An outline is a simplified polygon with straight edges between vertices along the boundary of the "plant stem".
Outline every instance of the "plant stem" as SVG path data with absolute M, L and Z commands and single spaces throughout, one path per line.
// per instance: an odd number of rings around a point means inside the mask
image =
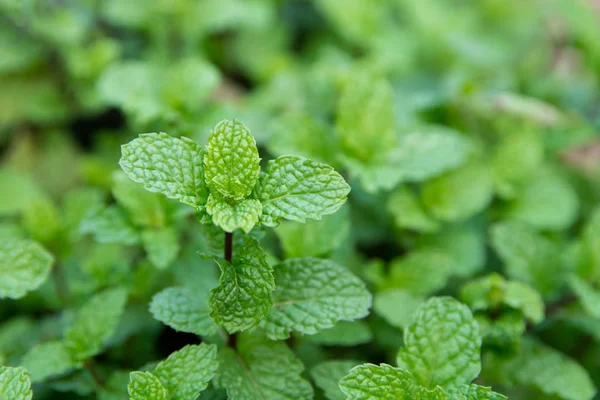
M 103 381 L 98 374 L 96 369 L 92 358 L 88 358 L 84 363 L 84 365 L 86 369 L 92 378 L 97 387 L 104 388 L 104 383 Z
M 232 259 L 233 245 L 233 236 L 231 232 L 225 232 L 224 255 L 225 260 L 231 264 Z M 237 344 L 237 336 L 234 332 L 234 334 L 229 335 L 227 345 L 232 348 L 236 350 Z

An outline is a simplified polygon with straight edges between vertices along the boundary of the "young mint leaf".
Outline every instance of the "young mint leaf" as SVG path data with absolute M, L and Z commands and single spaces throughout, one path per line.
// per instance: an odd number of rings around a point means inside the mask
M 320 220 L 312 220 L 302 223 L 295 221 L 289 221 L 281 223 L 275 230 L 281 242 L 287 258 L 304 257 L 315 257 L 325 255 L 338 248 L 347 237 L 349 233 L 350 229 L 349 206 L 344 206 L 337 212 Z
M 128 177 L 134 181 L 143 184 L 145 189 L 154 192 L 161 193 L 169 198 L 177 200 L 192 207 L 197 210 L 202 210 L 206 202 L 208 194 L 204 180 L 203 151 L 201 147 L 188 138 L 174 138 L 164 133 L 146 133 L 122 147 L 122 156 L 119 164 Z
M 92 234 L 97 242 L 104 243 L 115 243 L 129 245 L 134 245 L 139 243 L 140 239 L 139 231 L 131 224 L 123 210 L 115 205 L 111 205 L 84 219 L 80 226 L 81 234 Z
M 227 199 L 242 200 L 250 194 L 256 183 L 260 172 L 260 159 L 254 138 L 247 127 L 241 121 L 233 119 L 233 121 L 223 120 L 211 132 L 204 157 L 205 173 L 206 182 L 211 191 L 217 192 Z
M 337 321 L 358 319 L 366 316 L 371 305 L 372 299 L 363 282 L 344 267 L 331 261 L 313 258 L 288 259 L 274 268 L 276 287 L 273 293 L 273 306 L 265 320 L 261 322 L 261 326 L 272 340 L 279 340 L 288 338 L 291 331 L 295 331 L 305 334 L 314 334 L 324 329 L 332 328 Z
M 461 384 L 468 384 L 477 377 L 481 369 L 480 355 L 481 339 L 478 327 L 468 307 L 449 297 L 433 297 L 421 306 L 412 324 L 407 327 L 404 336 L 404 346 L 399 351 L 397 360 L 399 367 L 409 370 L 415 381 L 426 387 L 433 388 L 438 385 L 444 388 L 451 388 Z
M 569 282 L 570 286 L 578 297 L 583 307 L 588 314 L 596 318 L 600 318 L 600 292 L 583 279 L 575 275 L 570 275 Z
M 208 336 L 217 333 L 217 326 L 209 315 L 208 295 L 201 291 L 183 287 L 171 287 L 164 290 L 154 296 L 150 305 L 150 311 L 156 319 L 178 331 L 194 333 L 203 336 Z
M 111 288 L 103 291 L 95 295 L 80 308 L 72 325 L 67 328 L 64 335 L 64 341 L 65 345 L 73 359 L 80 361 L 86 359 L 99 353 L 102 349 L 104 342 L 112 336 L 117 328 L 122 313 L 123 313 L 127 298 L 127 292 L 122 288 Z
M 387 211 L 393 216 L 396 227 L 403 229 L 409 229 L 421 232 L 436 232 L 439 228 L 439 223 L 426 213 L 419 199 L 412 191 L 405 187 L 399 187 L 389 198 L 386 205 Z
M 313 398 L 313 391 L 310 384 L 300 376 L 304 368 L 301 362 L 296 356 L 284 343 L 271 341 L 255 332 L 239 334 L 237 345 L 237 352 L 230 348 L 222 348 L 219 352 L 219 359 L 220 367 L 214 382 L 217 387 L 226 388 L 229 400 L 260 400 L 264 399 L 281 400 L 309 400 Z
M 345 400 L 346 398 L 339 386 L 340 380 L 346 376 L 353 367 L 359 364 L 359 361 L 347 360 L 330 360 L 318 364 L 311 368 L 310 374 L 316 385 L 323 390 L 327 399 L 332 400 Z
M 391 325 L 398 328 L 403 328 L 409 325 L 412 321 L 414 315 L 425 300 L 422 296 L 416 295 L 405 289 L 389 289 L 375 294 L 373 307 L 375 312 L 387 321 Z
M 457 221 L 466 219 L 485 209 L 492 199 L 493 195 L 493 183 L 489 169 L 483 164 L 468 164 L 457 169 L 426 182 L 423 188 L 422 195 L 423 203 L 430 214 L 444 221 Z
M 0 298 L 6 298 L 17 299 L 22 297 L 28 292 L 36 289 L 42 285 L 49 275 L 54 260 L 53 256 L 37 243 L 31 240 L 21 240 L 10 239 L 0 241 Z
M 163 227 L 166 223 L 165 209 L 162 199 L 159 194 L 150 192 L 144 189 L 144 187 L 128 178 L 123 172 L 113 173 L 113 182 L 112 191 L 113 195 L 117 201 L 127 212 L 131 220 L 136 226 L 158 228 Z
M 227 232 L 232 232 L 238 228 L 242 229 L 246 233 L 250 232 L 259 220 L 262 212 L 262 204 L 257 199 L 248 199 L 231 204 L 223 198 L 217 195 L 210 194 L 206 207 L 207 213 L 212 216 L 213 222 L 222 229 Z
M 156 376 L 149 372 L 133 371 L 130 375 L 130 381 L 128 386 L 129 400 L 169 400 L 169 391 L 164 387 Z
M 195 399 L 201 391 L 205 389 L 219 367 L 217 360 L 217 349 L 216 345 L 208 345 L 203 343 L 199 345 L 188 345 L 178 351 L 173 353 L 165 360 L 158 364 L 154 372 L 154 374 L 168 391 L 170 395 L 169 399 L 174 400 L 180 400 Z
M 328 346 L 354 346 L 370 342 L 373 337 L 373 335 L 369 326 L 364 320 L 357 320 L 355 321 L 340 321 L 335 324 L 333 328 L 323 330 L 316 334 L 304 336 L 304 340 L 313 343 Z
M 365 162 L 369 162 L 378 158 L 382 158 L 396 146 L 396 124 L 394 114 L 394 101 L 392 89 L 389 83 L 384 79 L 367 74 L 360 74 L 346 83 L 341 95 L 338 106 L 336 125 L 341 141 L 344 152 L 349 156 Z
M 59 341 L 51 341 L 39 344 L 28 351 L 23 357 L 21 361 L 21 366 L 25 368 L 31 375 L 31 379 L 33 383 L 44 381 L 48 378 L 63 374 L 77 365 L 72 361 L 71 356 L 63 342 Z
M 179 253 L 180 247 L 176 231 L 172 228 L 164 228 L 162 229 L 147 229 L 141 232 L 142 243 L 150 261 L 154 265 L 160 269 L 165 269 L 175 261 Z
M 20 367 L 16 368 L 10 367 L 0 366 L 0 393 L 4 398 L 12 400 L 32 400 L 31 382 L 28 374 L 25 369 Z
M 493 392 L 491 388 L 487 387 L 480 386 L 475 384 L 469 385 L 461 385 L 457 387 L 447 390 L 446 392 L 452 400 L 505 400 L 508 398 L 501 394 Z
M 237 249 L 231 263 L 224 260 L 215 260 L 221 269 L 222 273 L 218 287 L 211 290 L 210 299 L 211 316 L 215 322 L 223 327 L 230 333 L 246 330 L 256 326 L 267 314 L 271 308 L 271 294 L 275 287 L 275 280 L 273 276 L 273 268 L 266 262 L 266 254 L 255 239 L 246 235 L 243 245 Z
M 266 173 L 262 174 L 255 188 L 255 197 L 263 203 L 262 222 L 268 226 L 276 226 L 282 218 L 303 222 L 307 219 L 321 219 L 322 216 L 331 214 L 337 211 L 345 202 L 350 189 L 343 177 L 327 165 L 299 157 L 291 156 L 281 156 L 267 164 Z
M 394 399 L 403 400 L 414 400 L 413 395 L 415 388 L 415 384 L 411 376 L 407 371 L 384 364 L 378 365 L 368 364 L 364 364 L 353 368 L 350 371 L 339 383 L 340 388 L 348 400 L 390 400 Z

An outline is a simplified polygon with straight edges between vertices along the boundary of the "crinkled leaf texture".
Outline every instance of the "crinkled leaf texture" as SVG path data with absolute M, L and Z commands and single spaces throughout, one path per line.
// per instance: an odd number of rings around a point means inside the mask
M 245 236 L 243 245 L 237 248 L 231 263 L 224 260 L 215 260 L 221 269 L 222 273 L 218 286 L 211 290 L 210 299 L 211 317 L 230 333 L 246 330 L 256 326 L 267 314 L 271 308 L 271 294 L 275 287 L 275 281 L 273 275 L 273 268 L 266 262 L 266 254 L 257 241 L 249 236 Z
M 10 367 L 0 366 L 0 394 L 2 399 L 19 400 L 32 400 L 31 382 L 29 376 L 29 375 L 25 369 L 20 367 L 16 368 Z
M 350 371 L 339 383 L 340 388 L 348 400 L 413 400 L 414 384 L 411 376 L 407 371 L 384 364 L 378 366 L 373 364 L 365 364 L 352 368 Z
M 286 260 L 274 268 L 276 288 L 273 294 L 273 306 L 268 315 L 261 325 L 271 339 L 278 340 L 288 338 L 291 331 L 295 331 L 306 334 L 314 334 L 324 329 L 332 328 L 337 321 L 358 319 L 366 316 L 371 305 L 372 299 L 363 282 L 344 267 L 332 261 L 314 258 L 299 258 Z
M 347 375 L 351 369 L 359 363 L 359 362 L 351 360 L 329 360 L 316 365 L 310 370 L 310 374 L 316 385 L 323 390 L 327 399 L 332 400 L 345 400 L 346 398 L 339 386 L 339 381 Z
M 230 203 L 219 196 L 212 194 L 209 197 L 206 207 L 207 213 L 211 215 L 215 224 L 227 232 L 232 232 L 239 228 L 248 233 L 258 222 L 262 212 L 262 204 L 257 199 L 248 199 L 237 202 Z
M 170 400 L 180 400 L 195 399 L 201 391 L 205 389 L 215 374 L 219 366 L 217 359 L 217 346 L 203 343 L 199 345 L 188 345 L 178 351 L 173 353 L 165 360 L 158 364 L 154 372 L 154 374 L 168 391 L 170 395 Z
M 457 387 L 451 389 L 446 392 L 449 395 L 451 400 L 504 400 L 508 398 L 504 395 L 493 392 L 490 387 L 485 387 L 474 384 L 469 385 L 461 385 Z
M 38 345 L 29 350 L 23 357 L 21 364 L 31 375 L 31 379 L 34 383 L 42 381 L 47 378 L 63 374 L 77 365 L 72 359 L 70 353 L 62 341 L 50 341 Z
M 302 363 L 290 349 L 284 343 L 271 341 L 257 332 L 240 334 L 237 343 L 237 352 L 230 348 L 222 348 L 219 353 L 219 359 L 220 367 L 214 381 L 215 385 L 226 389 L 229 400 L 308 400 L 313 398 L 313 389 L 309 382 L 300 377 L 304 367 Z
M 150 372 L 145 372 L 135 371 L 130 374 L 130 381 L 128 387 L 128 391 L 130 400 L 169 400 L 169 391 L 163 386 L 158 378 Z
M 202 291 L 184 287 L 170 287 L 162 291 L 154 296 L 150 305 L 150 312 L 153 314 L 154 318 L 179 331 L 193 333 L 200 335 L 211 335 L 217 333 L 217 326 L 209 315 L 208 295 Z
M 28 292 L 36 289 L 42 285 L 49 275 L 54 259 L 52 255 L 39 244 L 31 240 L 21 240 L 10 239 L 0 241 L 0 299 L 5 298 L 17 299 L 22 297 Z
M 481 369 L 480 353 L 481 339 L 478 326 L 467 306 L 449 297 L 435 297 L 428 300 L 418 311 L 414 321 L 404 332 L 404 345 L 398 353 L 398 365 L 411 373 L 417 383 L 426 387 L 432 388 L 438 385 L 444 388 L 450 388 L 462 384 L 468 384 L 477 377 Z
M 262 223 L 268 226 L 276 226 L 280 219 L 286 219 L 303 222 L 307 219 L 320 219 L 325 215 L 334 214 L 345 202 L 351 187 L 345 182 L 343 177 L 330 166 L 300 157 L 292 156 L 282 156 L 267 163 L 266 172 L 261 175 L 255 189 L 254 195 L 263 204 L 262 215 Z
M 152 192 L 162 193 L 169 198 L 177 200 L 198 210 L 203 209 L 207 199 L 208 195 L 204 180 L 203 149 L 190 139 L 183 137 L 178 139 L 161 132 L 141 134 L 138 138 L 122 146 L 122 156 L 119 163 L 124 172 L 134 181 L 143 184 L 144 188 Z
M 103 291 L 95 295 L 83 305 L 78 312 L 72 325 L 66 329 L 64 337 L 65 346 L 75 360 L 84 360 L 99 353 L 102 349 L 103 343 L 113 335 L 118 325 L 121 316 L 124 310 L 127 299 L 127 291 L 123 288 L 111 288 Z
M 206 153 L 204 157 L 205 173 L 206 182 L 211 191 L 216 192 L 228 199 L 241 200 L 247 197 L 252 191 L 257 181 L 260 171 L 260 159 L 254 138 L 247 127 L 237 119 L 231 121 L 225 120 L 217 124 L 211 133 L 206 148 Z

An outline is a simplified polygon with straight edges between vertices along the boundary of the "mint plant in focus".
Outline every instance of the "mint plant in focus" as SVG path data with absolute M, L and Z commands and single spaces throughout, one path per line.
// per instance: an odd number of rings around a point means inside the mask
M 168 287 L 153 298 L 150 309 L 154 317 L 177 330 L 208 336 L 221 332 L 228 335 L 227 344 L 217 351 L 215 343 L 191 346 L 175 353 L 151 372 L 133 372 L 130 377 L 129 392 L 132 399 L 179 398 L 195 398 L 212 379 L 216 387 L 225 389 L 230 399 L 292 398 L 309 400 L 313 395 L 311 384 L 301 377 L 303 366 L 286 344 L 275 341 L 289 338 L 291 331 L 311 335 L 332 327 L 340 320 L 350 321 L 365 317 L 371 305 L 371 296 L 361 280 L 344 267 L 332 261 L 314 258 L 292 258 L 272 268 L 267 253 L 261 248 L 255 232 L 259 227 L 275 227 L 284 219 L 304 222 L 308 219 L 318 220 L 337 211 L 345 202 L 350 189 L 344 178 L 329 165 L 292 155 L 284 155 L 268 162 L 261 172 L 260 158 L 254 137 L 242 122 L 225 120 L 216 125 L 204 147 L 185 137 L 175 138 L 163 133 L 147 133 L 123 146 L 120 165 L 127 176 L 149 191 L 159 193 L 192 207 L 199 223 L 216 225 L 223 232 L 212 234 L 222 238 L 223 257 L 210 256 L 221 270 L 220 284 L 206 295 L 181 287 Z M 171 376 L 178 366 L 186 369 L 185 375 L 176 379 Z

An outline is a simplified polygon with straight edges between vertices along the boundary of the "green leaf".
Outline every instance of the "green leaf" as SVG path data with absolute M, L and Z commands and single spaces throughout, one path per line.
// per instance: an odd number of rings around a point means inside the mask
M 75 360 L 84 360 L 101 352 L 104 342 L 112 336 L 116 330 L 127 300 L 127 292 L 122 288 L 111 288 L 103 291 L 95 295 L 82 306 L 79 310 L 72 325 L 67 328 L 64 335 L 65 346 Z
M 362 161 L 367 162 L 384 156 L 395 147 L 397 142 L 395 129 L 394 102 L 392 88 L 386 80 L 365 74 L 360 74 L 347 83 L 342 91 L 338 106 L 337 114 L 336 127 L 341 140 L 343 150 L 347 155 Z
M 141 236 L 144 247 L 150 261 L 159 269 L 165 269 L 176 260 L 180 249 L 177 233 L 173 228 L 166 228 L 162 229 L 147 229 L 142 232 Z
M 248 199 L 231 204 L 226 200 L 211 193 L 209 197 L 206 207 L 208 214 L 211 215 L 215 224 L 227 232 L 232 232 L 239 228 L 248 234 L 258 222 L 262 212 L 262 205 L 257 199 Z
M 416 295 L 405 289 L 390 289 L 375 294 L 373 307 L 376 313 L 385 319 L 391 325 L 398 328 L 403 328 L 407 326 L 412 322 L 414 315 L 424 301 L 424 297 Z
M 405 187 L 399 187 L 389 198 L 386 205 L 387 211 L 393 216 L 396 227 L 403 229 L 409 229 L 421 232 L 436 232 L 439 228 L 439 223 L 426 213 L 419 199 L 412 191 Z
M 129 245 L 134 245 L 139 243 L 140 239 L 139 233 L 127 218 L 125 212 L 117 206 L 111 205 L 90 216 L 83 220 L 80 226 L 81 233 L 86 234 L 92 234 L 97 242 L 104 243 L 113 243 Z
M 237 347 L 237 352 L 230 348 L 222 348 L 219 352 L 219 359 L 220 367 L 214 382 L 217 387 L 226 388 L 229 400 L 260 400 L 264 399 L 275 400 L 309 400 L 313 398 L 313 391 L 310 384 L 300 376 L 304 368 L 301 362 L 289 348 L 283 342 L 274 342 L 256 333 L 243 333 L 238 336 Z
M 459 166 L 465 162 L 471 146 L 469 141 L 457 132 L 449 128 L 437 127 L 427 127 L 419 131 L 411 132 L 401 136 L 396 149 L 391 156 L 392 164 L 397 165 L 403 180 L 420 182 L 434 177 Z
M 575 275 L 571 275 L 569 279 L 569 283 L 572 289 L 578 297 L 583 307 L 588 314 L 596 318 L 600 318 L 600 292 L 593 287 L 587 282 L 581 278 Z
M 493 193 L 493 183 L 490 172 L 485 166 L 478 164 L 468 164 L 429 181 L 424 184 L 422 194 L 423 203 L 430 214 L 444 221 L 457 221 L 466 219 L 485 209 L 492 199 Z
M 490 313 L 489 315 L 483 312 L 479 312 L 475 314 L 475 318 L 479 326 L 480 332 L 485 346 L 510 353 L 518 351 L 522 337 L 526 330 L 526 322 L 521 312 L 513 310 L 504 310 L 498 314 Z
M 131 180 L 123 172 L 113 174 L 113 184 L 112 191 L 113 195 L 117 201 L 127 212 L 131 220 L 136 226 L 158 228 L 163 227 L 166 223 L 166 215 L 164 206 L 160 195 L 145 190 L 143 186 Z
M 171 400 L 178 400 L 195 399 L 201 391 L 205 389 L 215 374 L 219 366 L 217 359 L 217 349 L 216 345 L 208 345 L 204 343 L 198 345 L 188 345 L 178 351 L 173 353 L 165 360 L 158 364 L 154 372 L 162 384 L 169 392 Z
M 169 400 L 169 393 L 156 376 L 149 372 L 133 371 L 130 375 L 130 381 L 128 387 L 128 391 L 130 400 Z
M 279 340 L 288 338 L 291 331 L 295 331 L 305 334 L 314 334 L 324 329 L 332 328 L 337 321 L 344 320 L 349 321 L 365 317 L 368 313 L 372 299 L 363 282 L 344 267 L 331 261 L 313 258 L 288 259 L 274 268 L 276 287 L 273 293 L 273 306 L 265 320 L 261 322 L 261 326 L 272 340 Z
M 211 316 L 215 322 L 223 327 L 230 333 L 249 329 L 257 325 L 265 317 L 271 308 L 271 294 L 275 287 L 272 267 L 266 261 L 266 254 L 255 239 L 245 236 L 243 245 L 236 251 L 231 263 L 224 260 L 220 261 L 215 260 L 221 269 L 222 273 L 218 287 L 211 290 L 210 300 Z
M 397 288 L 407 290 L 415 295 L 426 295 L 443 288 L 446 284 L 453 270 L 454 260 L 444 252 L 438 250 L 425 248 L 410 252 L 408 255 L 392 260 L 389 267 L 389 278 L 382 283 L 385 288 Z
M 268 226 L 276 226 L 282 218 L 303 222 L 307 219 L 321 219 L 322 216 L 334 213 L 345 203 L 350 188 L 342 176 L 327 165 L 299 157 L 291 156 L 281 156 L 267 164 L 266 173 L 261 175 L 255 189 L 255 196 L 263 205 L 262 222 Z
M 414 382 L 411 376 L 407 371 L 384 364 L 379 365 L 367 364 L 363 364 L 351 369 L 348 375 L 343 378 L 339 383 L 340 388 L 348 400 L 413 400 Z
M 185 109 L 198 112 L 205 106 L 204 102 L 213 90 L 217 87 L 221 80 L 219 70 L 209 63 L 201 59 L 195 58 L 185 58 L 170 65 L 166 72 L 164 80 L 162 84 L 162 97 L 165 102 L 175 109 L 185 108 Z
M 357 320 L 355 321 L 340 321 L 335 324 L 333 328 L 323 330 L 318 333 L 313 335 L 305 336 L 304 340 L 314 343 L 327 346 L 354 346 L 370 342 L 372 340 L 373 336 L 368 324 L 362 320 Z
M 480 355 L 481 339 L 478 327 L 468 307 L 449 297 L 435 297 L 428 300 L 418 311 L 414 321 L 405 331 L 404 338 L 404 345 L 398 353 L 398 365 L 410 371 L 416 382 L 428 388 L 432 388 L 438 385 L 444 388 L 451 388 L 461 384 L 468 384 L 477 377 L 481 369 Z
M 211 190 L 219 193 L 227 199 L 242 200 L 249 195 L 257 182 L 260 171 L 260 159 L 254 138 L 247 127 L 241 121 L 233 119 L 233 121 L 223 120 L 212 131 L 209 138 L 204 159 L 206 183 Z
M 385 191 L 393 189 L 401 180 L 402 176 L 397 165 L 392 164 L 388 159 L 384 160 L 372 161 L 367 163 L 359 160 L 342 155 L 341 158 L 345 166 L 348 170 L 350 176 L 358 180 L 366 192 L 371 193 L 376 193 L 380 191 Z
M 30 240 L 9 240 L 0 241 L 0 298 L 6 298 L 17 299 L 22 297 L 28 292 L 36 289 L 40 287 L 48 277 L 54 260 L 53 256 L 37 243 Z
M 318 364 L 311 368 L 310 374 L 316 385 L 323 390 L 327 399 L 332 400 L 345 400 L 346 398 L 340 389 L 339 384 L 340 380 L 346 376 L 353 367 L 360 363 L 352 360 L 330 360 Z
M 518 195 L 510 205 L 506 216 L 510 218 L 522 221 L 542 230 L 562 230 L 571 226 L 577 217 L 579 209 L 579 201 L 576 192 L 565 178 L 555 173 L 543 171 L 536 177 L 525 184 L 523 189 L 519 191 Z
M 44 381 L 48 378 L 63 374 L 72 368 L 76 366 L 63 342 L 59 341 L 52 341 L 39 344 L 28 351 L 23 357 L 20 364 L 31 374 L 31 379 L 33 383 Z
M 508 398 L 504 395 L 493 392 L 491 388 L 487 387 L 480 386 L 475 384 L 469 385 L 462 385 L 451 389 L 446 392 L 452 400 L 504 400 Z
M 177 200 L 192 207 L 197 210 L 202 210 L 206 202 L 208 194 L 204 180 L 203 149 L 187 137 L 174 138 L 162 132 L 141 134 L 138 138 L 122 146 L 122 156 L 119 163 L 126 175 L 135 182 L 141 183 L 146 190 L 163 194 L 169 198 Z
M 0 366 L 0 394 L 7 399 L 14 400 L 32 400 L 31 382 L 28 374 L 25 369 L 20 367 L 16 368 Z
M 61 228 L 61 221 L 58 209 L 51 199 L 46 196 L 42 196 L 26 201 L 27 205 L 23 211 L 23 224 L 25 228 L 30 234 L 33 239 L 40 242 L 45 243 L 55 238 Z
M 293 221 L 284 222 L 279 225 L 275 229 L 287 258 L 304 257 L 315 257 L 327 254 L 337 249 L 348 236 L 350 229 L 350 222 L 348 208 L 346 205 L 333 215 L 327 216 L 320 220 L 311 220 L 304 223 Z
M 163 290 L 154 296 L 150 304 L 150 311 L 156 319 L 178 331 L 194 333 L 198 335 L 205 336 L 211 335 L 217 333 L 217 326 L 213 320 L 209 317 L 208 295 L 201 291 L 183 287 L 172 287 Z

